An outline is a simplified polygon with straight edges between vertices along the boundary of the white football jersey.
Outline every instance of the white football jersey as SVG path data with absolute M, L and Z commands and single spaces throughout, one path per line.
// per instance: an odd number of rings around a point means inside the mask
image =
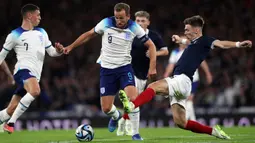
M 4 50 L 9 51 L 14 50 L 16 54 L 17 60 L 14 71 L 14 75 L 18 71 L 22 69 L 27 69 L 31 71 L 30 75 L 34 75 L 37 79 L 39 82 L 41 75 L 45 54 L 45 49 L 49 48 L 52 45 L 45 30 L 43 28 L 39 28 L 37 27 L 32 30 L 25 30 L 21 27 L 19 27 L 11 32 L 7 37 L 5 42 L 3 46 Z
M 99 22 L 95 27 L 95 32 L 102 35 L 102 43 L 101 54 L 99 60 L 101 64 L 102 67 L 112 69 L 123 66 L 129 64 L 131 64 L 131 57 L 130 53 L 133 40 L 136 36 L 143 42 L 145 42 L 149 39 L 144 30 L 135 22 L 131 20 L 129 20 L 127 25 L 126 28 L 122 29 L 116 27 L 116 22 L 114 17 L 108 17 Z
M 183 50 L 181 50 L 178 48 L 176 49 L 174 49 L 171 53 L 170 57 L 169 58 L 169 63 L 174 64 L 176 64 L 179 59 L 183 53 L 184 52 L 184 48 Z M 199 81 L 199 75 L 198 70 L 197 68 L 193 76 L 193 82 Z

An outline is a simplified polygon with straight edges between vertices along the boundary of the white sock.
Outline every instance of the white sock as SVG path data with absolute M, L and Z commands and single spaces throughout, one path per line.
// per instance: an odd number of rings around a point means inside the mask
M 21 99 L 13 114 L 8 122 L 9 123 L 15 123 L 18 118 L 25 112 L 35 98 L 29 93 L 28 93 L 22 98 Z
M 113 120 L 117 120 L 119 118 L 120 114 L 118 110 L 116 109 L 115 104 L 114 106 L 113 104 L 111 109 L 107 114 L 106 112 L 107 115 L 112 117 Z
M 195 112 L 194 109 L 193 102 L 189 100 L 187 100 L 186 103 L 186 119 L 195 120 L 196 120 Z
M 133 135 L 138 134 L 139 134 L 139 129 L 140 115 L 140 110 L 138 106 L 137 108 L 135 108 L 132 112 L 128 114 L 132 125 Z
M 5 122 L 10 119 L 10 116 L 7 112 L 7 108 L 3 109 L 5 110 L 0 111 L 0 123 L 1 125 L 4 121 Z

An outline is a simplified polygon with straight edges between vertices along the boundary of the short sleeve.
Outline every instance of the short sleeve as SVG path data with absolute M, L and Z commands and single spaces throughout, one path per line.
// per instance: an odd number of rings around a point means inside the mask
M 106 19 L 101 20 L 95 27 L 94 29 L 96 33 L 101 34 L 105 33 L 104 32 L 107 28 L 108 27 L 109 27 L 110 22 L 111 24 L 111 20 L 108 18 L 104 18 Z
M 3 49 L 7 51 L 11 51 L 15 46 L 16 45 L 16 41 L 15 37 L 11 32 L 7 37 L 3 46 Z
M 206 36 L 205 39 L 205 46 L 212 49 L 214 48 L 213 42 L 218 39 L 214 39 L 216 38 Z
M 139 39 L 146 35 L 145 30 L 144 32 L 144 28 L 143 30 L 142 27 L 135 22 L 134 21 L 131 27 L 131 31 L 135 32 L 134 33 Z
M 46 49 L 52 46 L 52 44 L 50 40 L 49 39 L 47 32 L 42 28 L 41 29 L 42 34 L 43 33 L 45 40 L 44 38 L 45 42 L 44 40 L 45 44 L 45 49 Z
M 167 47 L 162 38 L 159 34 L 156 33 L 155 37 L 156 35 L 155 41 L 153 41 L 155 45 L 158 50 L 163 49 L 167 49 Z

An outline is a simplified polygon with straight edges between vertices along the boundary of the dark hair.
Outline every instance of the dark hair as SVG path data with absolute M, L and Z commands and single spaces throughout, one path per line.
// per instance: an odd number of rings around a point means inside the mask
M 193 16 L 185 19 L 184 22 L 185 25 L 188 24 L 194 27 L 199 27 L 203 28 L 204 24 L 204 20 L 203 19 L 200 15 L 195 15 L 197 16 Z
M 37 10 L 39 10 L 41 9 L 37 6 L 33 4 L 27 4 L 23 6 L 21 10 L 21 15 L 24 17 L 27 12 L 33 12 Z
M 130 6 L 128 4 L 124 3 L 118 3 L 114 6 L 114 10 L 118 12 L 122 10 L 126 10 L 125 11 L 128 16 L 130 13 Z
M 135 13 L 135 17 L 146 17 L 149 21 L 150 17 L 150 14 L 146 11 L 138 11 Z

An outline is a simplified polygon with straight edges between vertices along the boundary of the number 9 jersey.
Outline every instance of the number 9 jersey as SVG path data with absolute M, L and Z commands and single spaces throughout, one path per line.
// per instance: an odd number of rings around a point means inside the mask
M 45 30 L 43 28 L 39 28 L 37 27 L 32 30 L 25 30 L 21 27 L 19 27 L 11 32 L 7 37 L 5 42 L 3 46 L 3 50 L 10 51 L 14 49 L 17 58 L 17 62 L 15 66 L 14 73 L 15 74 L 20 70 L 24 69 L 28 69 L 32 75 L 36 77 L 38 81 L 40 80 L 45 54 L 45 49 L 49 48 L 52 45 Z
M 128 20 L 126 27 L 122 29 L 116 27 L 116 22 L 114 17 L 109 17 L 104 19 L 97 24 L 94 29 L 96 33 L 102 35 L 102 39 L 101 58 L 101 67 L 105 68 L 112 69 L 127 65 L 131 63 L 131 49 L 132 43 L 135 37 L 139 39 L 144 43 L 149 39 L 148 36 L 142 28 L 135 22 L 131 20 Z

